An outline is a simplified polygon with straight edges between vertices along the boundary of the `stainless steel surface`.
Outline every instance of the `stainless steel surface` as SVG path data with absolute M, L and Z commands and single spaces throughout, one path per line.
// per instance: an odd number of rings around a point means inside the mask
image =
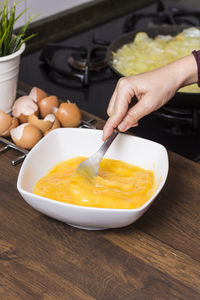
M 118 134 L 118 130 L 114 130 L 112 134 L 103 144 L 98 151 L 91 156 L 87 159 L 80 163 L 77 169 L 78 172 L 82 172 L 80 173 L 90 177 L 94 177 L 97 175 L 99 168 L 100 163 L 103 157 L 111 144 Z
M 1 154 L 9 150 L 9 149 L 13 149 L 19 152 L 23 153 L 23 155 L 11 161 L 11 164 L 14 165 L 18 164 L 18 163 L 22 162 L 28 153 L 28 150 L 23 149 L 17 146 L 9 140 L 6 139 L 2 137 L 0 137 L 0 142 L 6 145 L 1 148 L 0 149 L 0 154 Z

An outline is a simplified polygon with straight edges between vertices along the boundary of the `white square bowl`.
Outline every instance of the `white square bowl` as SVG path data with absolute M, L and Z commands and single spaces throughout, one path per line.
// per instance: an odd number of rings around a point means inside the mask
M 64 203 L 33 194 L 33 188 L 37 181 L 51 170 L 59 162 L 78 156 L 89 156 L 96 152 L 102 144 L 102 130 L 74 128 L 60 128 L 51 132 L 39 141 L 28 154 L 23 163 L 19 173 L 17 184 L 18 190 L 26 202 L 34 208 L 44 214 L 73 226 L 84 229 L 91 229 L 95 230 L 99 229 L 116 228 L 126 226 L 132 223 L 144 214 L 164 186 L 168 173 L 168 156 L 165 147 L 159 144 L 149 140 L 130 135 L 123 134 L 119 134 L 106 153 L 105 157 L 120 160 L 150 170 L 154 171 L 156 186 L 155 191 L 151 198 L 142 206 L 136 209 L 115 209 L 88 207 Z

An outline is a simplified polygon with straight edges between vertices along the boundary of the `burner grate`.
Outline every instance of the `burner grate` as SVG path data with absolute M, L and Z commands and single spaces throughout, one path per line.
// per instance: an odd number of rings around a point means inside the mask
M 111 71 L 108 67 L 106 60 L 106 50 L 109 42 L 100 40 L 96 40 L 92 32 L 89 32 L 88 37 L 87 46 L 67 46 L 56 44 L 50 44 L 45 47 L 42 52 L 40 59 L 44 64 L 45 69 L 48 73 L 51 79 L 62 85 L 71 87 L 76 88 L 80 88 L 87 87 L 90 83 L 95 82 L 100 82 L 106 80 L 111 79 L 113 75 Z M 62 63 L 66 61 L 66 64 Z
M 196 134 L 200 129 L 200 110 L 196 109 L 193 110 L 185 109 L 172 108 L 165 106 L 160 109 L 154 112 L 154 115 L 160 119 L 164 120 L 164 124 L 160 127 L 165 131 L 171 133 L 174 135 L 185 135 Z
M 141 13 L 135 13 L 129 18 L 125 21 L 123 29 L 124 32 L 128 32 L 140 27 L 151 27 L 161 25 L 161 26 L 172 25 L 178 25 L 195 26 L 200 26 L 200 11 L 195 10 L 195 11 L 187 7 L 181 7 L 173 2 L 165 0 L 157 0 L 157 6 L 155 12 Z

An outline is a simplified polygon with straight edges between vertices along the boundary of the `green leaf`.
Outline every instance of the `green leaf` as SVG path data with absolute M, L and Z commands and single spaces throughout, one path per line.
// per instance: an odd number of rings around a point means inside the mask
M 17 35 L 19 36 L 13 38 L 12 42 L 9 48 L 8 54 L 11 54 L 17 51 L 20 47 L 21 42 L 23 37 L 23 35 L 19 35 L 21 36 Z
M 24 39 L 22 39 L 21 44 L 20 42 L 19 49 L 22 45 L 22 44 L 33 38 L 33 37 L 37 35 L 37 33 L 33 33 L 35 34 L 32 34 Z
M 27 10 L 28 9 L 24 9 L 17 17 L 16 15 L 16 11 L 17 5 L 18 5 L 24 0 L 20 0 L 18 1 L 14 0 L 13 4 L 9 6 L 9 2 L 8 0 L 4 0 L 4 1 L 0 3 L 0 57 L 8 55 L 15 52 L 20 48 L 22 44 L 26 42 L 35 36 L 37 34 L 32 34 L 23 39 L 26 33 L 27 29 L 29 25 L 33 20 L 39 16 L 34 12 L 32 16 L 29 16 L 28 20 L 15 36 L 14 38 L 13 36 L 14 26 L 17 20 L 22 17 Z
M 7 33 L 7 32 L 6 30 L 0 40 L 0 51 L 1 55 L 0 56 L 3 56 L 4 48 L 4 40 Z

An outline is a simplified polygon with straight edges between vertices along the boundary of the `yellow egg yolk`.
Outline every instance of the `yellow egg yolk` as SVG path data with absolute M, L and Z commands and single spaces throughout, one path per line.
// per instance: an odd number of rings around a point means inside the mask
M 154 173 L 149 170 L 145 170 L 141 168 L 118 160 L 108 159 L 102 159 L 99 170 L 98 175 L 94 178 L 89 177 L 76 171 L 79 164 L 86 158 L 84 157 L 76 157 L 62 162 L 58 164 L 45 176 L 40 179 L 36 184 L 33 191 L 35 194 L 55 200 L 71 204 L 84 206 L 104 208 L 127 209 L 139 208 L 147 201 L 150 199 L 155 189 L 155 182 Z

